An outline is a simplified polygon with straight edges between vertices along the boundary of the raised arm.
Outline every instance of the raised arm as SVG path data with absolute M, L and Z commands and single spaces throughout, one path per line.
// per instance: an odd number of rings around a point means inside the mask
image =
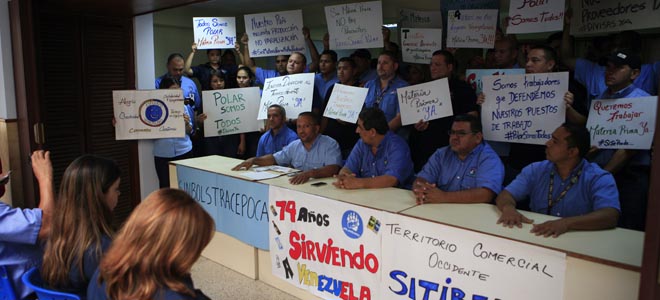
M 561 62 L 572 70 L 574 70 L 576 65 L 576 59 L 574 55 L 574 51 L 570 36 L 570 26 L 572 15 L 572 11 L 570 7 L 569 7 L 566 12 L 564 16 L 564 25 L 562 34 L 561 53 Z
M 187 76 L 191 76 L 193 75 L 193 71 L 191 67 L 192 66 L 192 62 L 194 58 L 195 53 L 197 49 L 197 47 L 196 43 L 193 43 L 191 47 L 191 51 L 187 58 L 186 57 L 184 68 L 184 72 Z
M 49 151 L 38 150 L 33 152 L 31 159 L 31 163 L 34 175 L 38 181 L 40 198 L 39 208 L 42 210 L 42 214 L 41 227 L 38 236 L 38 240 L 44 240 L 49 236 L 52 217 L 55 205 L 55 194 L 53 184 L 53 170 Z
M 311 56 L 311 63 L 309 66 L 309 71 L 313 73 L 317 72 L 319 69 L 320 56 L 319 53 L 312 40 L 311 37 L 310 31 L 308 27 L 303 27 L 303 35 L 310 54 Z
M 256 75 L 256 66 L 254 62 L 251 58 L 248 43 L 248 37 L 247 33 L 244 33 L 241 38 L 241 42 L 243 46 L 243 60 L 244 65 L 250 68 L 254 75 L 255 73 Z

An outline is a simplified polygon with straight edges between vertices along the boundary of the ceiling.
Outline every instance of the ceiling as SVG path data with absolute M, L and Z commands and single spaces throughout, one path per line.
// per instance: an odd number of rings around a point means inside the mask
M 69 11 L 73 13 L 80 13 L 89 15 L 110 16 L 120 16 L 129 17 L 192 4 L 207 1 L 209 0 L 37 0 L 43 7 Z M 16 2 L 21 0 L 12 0 Z

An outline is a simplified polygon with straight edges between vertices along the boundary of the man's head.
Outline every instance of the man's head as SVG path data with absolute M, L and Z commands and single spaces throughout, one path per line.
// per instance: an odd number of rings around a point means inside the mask
M 236 57 L 234 53 L 234 50 L 230 49 L 227 49 L 222 55 L 221 61 L 223 66 L 237 66 Z
M 315 113 L 311 112 L 303 112 L 298 115 L 297 123 L 297 132 L 298 136 L 303 143 L 313 143 L 319 134 L 320 130 L 320 122 L 319 118 Z
M 357 67 L 356 72 L 358 75 L 365 73 L 367 71 L 371 68 L 371 53 L 366 49 L 357 49 L 352 53 L 350 57 L 353 59 L 356 64 Z
M 269 127 L 272 129 L 278 130 L 284 126 L 286 118 L 286 113 L 285 109 L 281 106 L 277 104 L 274 104 L 270 106 L 269 107 L 267 111 L 267 116 Z
M 590 136 L 588 130 L 584 127 L 575 125 L 568 123 L 564 123 L 552 133 L 551 139 L 546 142 L 546 158 L 553 163 L 559 163 L 582 158 L 586 155 L 590 148 Z
M 337 57 L 337 53 L 335 51 L 331 50 L 326 50 L 321 53 L 320 57 L 319 66 L 319 71 L 324 75 L 329 75 L 335 72 L 336 70 Z
M 496 40 L 494 50 L 494 63 L 497 68 L 512 68 L 516 64 L 518 52 L 517 47 L 518 47 L 517 42 L 514 38 L 510 37 L 506 37 L 501 39 Z
M 278 55 L 276 58 L 276 68 L 277 72 L 281 75 L 286 75 L 287 73 L 287 66 L 289 58 L 289 56 L 285 55 Z
M 431 80 L 435 80 L 445 78 L 449 78 L 453 75 L 453 71 L 457 69 L 457 63 L 452 53 L 448 51 L 444 50 L 438 50 L 433 53 L 430 65 Z
M 394 53 L 387 51 L 382 52 L 378 57 L 377 72 L 380 80 L 390 80 L 395 77 L 398 69 L 398 61 L 396 56 Z
M 339 60 L 337 67 L 337 73 L 338 79 L 340 83 L 345 85 L 352 84 L 355 79 L 356 75 L 356 63 L 350 57 L 344 57 Z
M 389 127 L 385 116 L 383 111 L 376 107 L 369 108 L 363 109 L 359 115 L 356 131 L 365 144 L 370 145 L 374 145 L 374 141 L 376 141 L 379 136 L 383 136 L 389 131 Z
M 221 50 L 219 49 L 207 49 L 207 57 L 209 62 L 213 64 L 218 64 L 220 63 L 221 55 Z
M 293 52 L 289 57 L 289 59 L 287 65 L 287 70 L 288 74 L 296 74 L 303 73 L 305 69 L 306 65 L 306 56 L 299 52 Z
M 463 114 L 465 115 L 459 115 L 455 117 L 450 131 L 448 133 L 450 137 L 449 139 L 451 150 L 455 152 L 461 159 L 465 157 L 475 148 L 481 143 L 483 139 L 482 126 L 479 118 L 471 115 Z
M 557 59 L 556 58 L 556 53 L 552 47 L 541 45 L 532 47 L 527 55 L 526 66 L 525 64 L 526 73 L 532 74 L 535 73 L 544 73 L 553 72 L 555 68 Z
M 631 51 L 627 50 L 620 50 L 609 55 L 604 62 L 606 67 L 605 74 L 605 82 L 611 92 L 617 92 L 633 83 L 633 81 L 640 75 L 641 59 Z
M 184 59 L 182 55 L 178 53 L 173 53 L 168 57 L 167 64 L 167 68 L 169 77 L 172 77 L 178 80 L 180 80 L 181 76 L 183 75 L 184 67 Z

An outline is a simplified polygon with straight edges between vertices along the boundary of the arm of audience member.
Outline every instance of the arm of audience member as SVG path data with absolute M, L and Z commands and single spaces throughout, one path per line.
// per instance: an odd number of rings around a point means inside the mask
M 187 58 L 186 57 L 184 68 L 184 72 L 187 76 L 191 76 L 193 75 L 193 71 L 191 67 L 192 66 L 192 62 L 194 58 L 195 53 L 197 49 L 197 47 L 196 43 L 193 43 L 191 47 L 191 51 Z
M 349 169 L 345 167 L 342 168 L 337 177 L 337 181 L 333 183 L 337 188 L 344 189 L 369 189 L 376 188 L 397 187 L 398 181 L 396 177 L 388 175 L 384 175 L 368 178 L 357 178 L 353 172 Z
M 235 51 L 238 57 L 239 66 L 238 67 L 245 65 L 245 60 L 243 54 L 243 53 L 241 50 L 240 42 L 236 42 L 238 43 L 235 43 Z
M 484 93 L 480 93 L 477 97 L 476 104 L 480 106 L 485 102 L 485 95 Z
M 51 225 L 51 220 L 55 205 L 55 196 L 53 184 L 53 170 L 49 151 L 38 150 L 33 152 L 31 159 L 32 170 L 38 182 L 39 188 L 40 200 L 39 207 L 42 211 L 41 227 L 38 235 L 38 239 L 43 241 L 49 236 Z
M 496 224 L 501 224 L 506 227 L 512 228 L 515 226 L 521 228 L 523 223 L 533 223 L 533 220 L 526 217 L 516 210 L 516 202 L 512 195 L 506 190 L 502 190 L 502 192 L 497 196 L 496 201 L 496 205 L 501 214 Z
M 578 125 L 585 125 L 587 120 L 587 118 L 578 112 L 578 111 L 573 108 L 574 96 L 570 91 L 567 91 L 564 97 L 564 101 L 566 106 L 566 120 L 571 123 Z
M 250 68 L 254 75 L 255 73 L 256 75 L 256 68 L 257 68 L 254 62 L 251 58 L 251 57 L 248 44 L 249 39 L 247 33 L 244 33 L 241 38 L 242 47 L 243 49 L 243 53 L 244 65 Z
M 390 29 L 388 27 L 382 26 L 382 33 L 383 37 L 384 49 L 386 51 L 390 51 L 392 52 L 397 51 L 391 45 L 390 41 L 391 33 Z
M 488 203 L 495 196 L 494 192 L 487 188 L 481 187 L 465 190 L 449 192 L 443 191 L 436 187 L 435 183 L 430 183 L 425 179 L 418 176 L 413 185 L 413 191 L 417 200 L 417 204 L 438 203 Z
M 571 42 L 570 31 L 570 27 L 572 15 L 572 11 L 569 6 L 564 15 L 564 23 L 562 35 L 561 51 L 560 55 L 561 59 L 561 62 L 572 70 L 574 70 L 576 65 L 576 58 L 574 54 L 573 43 Z
M 619 149 L 615 151 L 615 152 L 608 162 L 603 168 L 605 170 L 609 172 L 613 175 L 617 173 L 629 162 L 632 157 L 638 153 L 638 150 L 626 149 Z
M 320 57 L 319 53 L 314 43 L 311 38 L 310 31 L 308 27 L 303 27 L 303 35 L 311 57 L 311 62 L 308 66 L 310 74 L 311 73 L 315 73 L 319 71 L 319 67 Z
M 581 230 L 599 230 L 608 229 L 616 227 L 619 214 L 618 210 L 614 208 L 602 208 L 585 215 L 563 218 L 549 221 L 539 224 L 534 224 L 530 232 L 534 233 L 538 236 L 550 237 L 551 236 L 556 237 L 568 231 Z
M 295 185 L 300 184 L 307 182 L 311 178 L 322 178 L 331 177 L 336 174 L 337 174 L 340 169 L 340 165 L 328 165 L 323 167 L 306 171 L 301 172 L 292 177 L 289 181 L 290 183 Z
M 423 121 L 421 118 L 414 126 L 415 130 L 420 131 L 420 132 L 424 131 L 428 129 L 429 123 L 428 121 Z
M 398 114 L 388 123 L 390 130 L 396 132 L 402 125 L 401 121 L 401 117 L 400 113 L 396 113 Z
M 237 171 L 242 169 L 246 170 L 250 168 L 254 165 L 262 166 L 275 165 L 276 161 L 273 155 L 272 154 L 268 154 L 260 157 L 253 157 L 246 160 L 239 164 L 233 168 L 232 169 L 233 171 Z
M 329 34 L 330 33 L 326 32 L 323 37 L 323 50 L 325 51 L 330 50 L 329 41 Z
M 239 137 L 240 140 L 239 143 L 238 147 L 237 152 L 238 155 L 242 155 L 245 153 L 246 149 L 246 137 L 245 133 L 241 133 Z

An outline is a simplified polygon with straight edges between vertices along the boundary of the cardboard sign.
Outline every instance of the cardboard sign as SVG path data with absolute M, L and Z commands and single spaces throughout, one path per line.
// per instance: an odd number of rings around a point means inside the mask
M 466 82 L 471 85 L 473 89 L 475 89 L 477 95 L 482 93 L 483 88 L 483 84 L 482 79 L 484 76 L 499 75 L 510 75 L 525 74 L 525 69 L 466 69 Z
M 444 78 L 430 82 L 397 89 L 402 125 L 414 124 L 421 120 L 428 121 L 453 115 L 453 111 L 449 87 L 447 78 Z
M 283 55 L 289 55 L 293 52 L 304 52 L 306 48 L 304 38 L 302 32 L 303 25 L 302 10 L 293 10 L 287 11 L 246 15 L 244 16 L 246 31 L 249 39 L 248 44 L 251 57 L 259 57 Z
M 534 0 L 511 0 L 509 10 L 510 21 L 507 27 L 507 34 L 532 33 L 554 31 L 560 31 L 563 27 L 563 18 L 565 10 L 565 5 L 564 1 Z
M 494 48 L 496 30 L 498 18 L 498 10 L 476 9 L 473 10 L 452 10 L 448 11 L 447 40 L 447 47 L 452 48 Z
M 371 1 L 373 2 L 350 3 L 325 7 L 326 22 L 328 26 L 330 49 L 336 50 L 366 48 L 379 48 L 383 47 L 383 43 L 381 27 L 383 23 L 382 14 L 382 6 L 381 1 Z
M 590 110 L 587 124 L 591 137 L 591 145 L 603 149 L 639 149 L 646 150 L 651 149 L 656 121 L 656 117 L 657 97 L 653 96 L 651 97 L 612 99 L 607 99 L 593 100 Z
M 297 118 L 299 113 L 311 111 L 312 107 L 314 88 L 314 73 L 304 73 L 302 74 L 289 75 L 265 79 L 264 87 L 259 108 L 258 120 L 262 120 L 267 118 L 267 111 L 269 106 L 273 104 L 278 104 L 285 108 L 287 116 L 291 118 Z
M 442 48 L 442 29 L 420 28 L 401 28 L 401 40 L 403 61 L 413 63 L 428 64 L 430 63 L 433 52 Z
M 599 33 L 616 32 L 660 27 L 660 1 L 654 0 L 641 0 L 632 2 L 613 0 L 572 0 L 571 5 L 573 12 L 573 16 L 571 19 L 571 34 L 578 36 L 591 35 Z
M 258 131 L 260 125 L 257 119 L 258 111 L 260 100 L 260 91 L 258 87 L 250 87 L 246 88 L 241 88 L 206 91 L 203 92 L 203 101 L 204 113 L 208 116 L 204 123 L 204 137 L 219 136 L 247 132 Z
M 482 121 L 484 132 L 484 139 L 488 140 L 541 145 L 551 138 L 551 133 L 565 121 L 565 106 L 563 98 L 568 89 L 568 71 L 559 73 L 548 73 L 517 75 L 487 76 L 483 78 L 483 92 L 485 96 L 485 101 L 482 105 Z
M 367 88 L 356 87 L 344 85 L 338 83 L 335 84 L 325 110 L 323 116 L 328 118 L 337 119 L 355 124 L 362 109 L 368 92 Z
M 194 39 L 198 49 L 204 49 L 235 48 L 236 34 L 235 17 L 195 17 L 193 19 Z
M 440 29 L 443 27 L 442 22 L 442 12 L 438 10 L 439 11 L 421 11 L 409 9 L 403 9 L 399 10 L 400 22 L 400 28 L 433 28 Z
M 184 107 L 182 89 L 161 89 L 159 90 L 129 90 L 113 91 L 113 107 L 114 117 L 116 121 L 115 132 L 117 140 L 148 139 L 171 138 L 181 138 L 185 136 Z

